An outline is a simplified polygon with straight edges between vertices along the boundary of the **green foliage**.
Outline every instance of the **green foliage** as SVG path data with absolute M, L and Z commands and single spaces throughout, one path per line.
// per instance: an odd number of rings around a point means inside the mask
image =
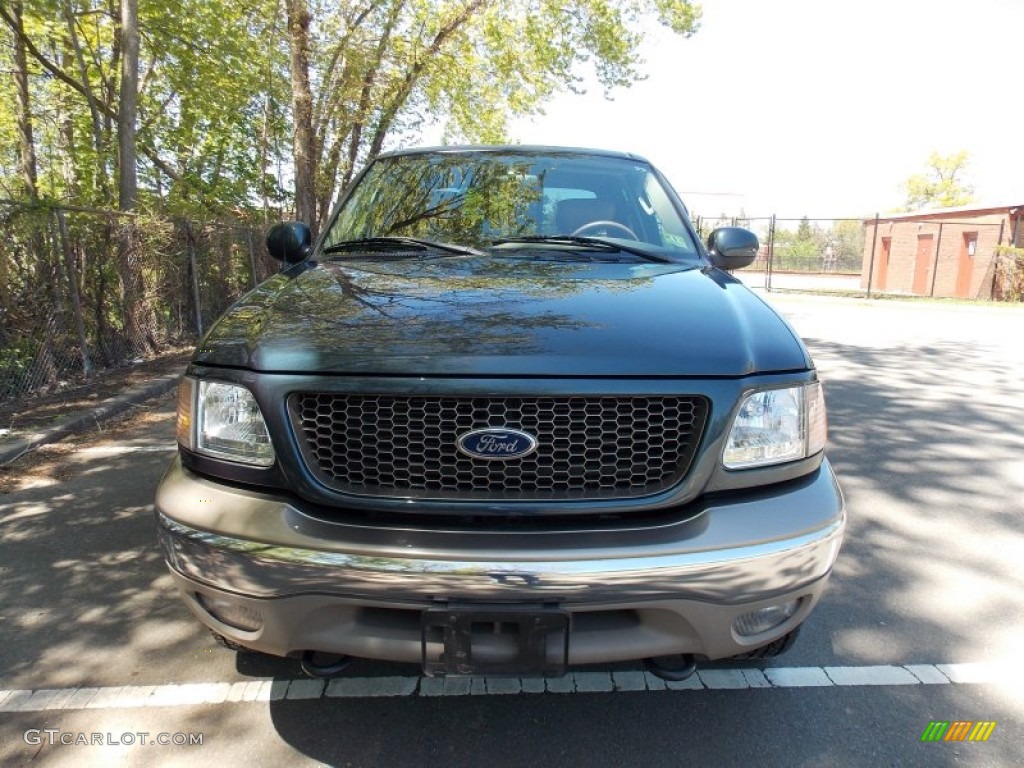
M 835 221 L 827 229 L 816 223 L 811 223 L 805 216 L 799 223 L 795 232 L 780 228 L 775 230 L 773 269 L 780 271 L 805 272 L 828 272 L 855 273 L 860 271 L 865 238 L 863 226 L 859 221 L 849 220 Z
M 963 181 L 969 158 L 968 152 L 964 150 L 948 155 L 941 155 L 937 152 L 932 152 L 927 163 L 927 169 L 924 173 L 911 176 L 904 184 L 906 195 L 905 211 L 913 211 L 929 208 L 949 208 L 967 205 L 973 201 L 974 188 Z
M 808 221 L 804 219 L 801 223 L 801 228 L 806 224 L 807 230 L 802 236 L 799 228 L 795 233 L 784 229 L 776 229 L 774 241 L 774 254 L 773 269 L 780 271 L 788 271 L 801 272 L 820 271 L 822 266 L 822 250 L 820 244 L 820 237 L 810 230 Z
M 199 289 L 204 326 L 249 284 L 257 257 L 249 247 L 259 235 L 222 220 L 269 221 L 289 216 L 297 173 L 293 136 L 309 137 L 301 148 L 312 158 L 313 209 L 321 217 L 356 169 L 385 148 L 415 142 L 427 123 L 444 122 L 447 140 L 505 142 L 510 118 L 538 111 L 554 92 L 581 89 L 583 67 L 590 67 L 607 93 L 643 77 L 638 50 L 645 24 L 654 19 L 685 38 L 697 30 L 701 10 L 689 0 L 251 0 L 138 0 L 140 46 L 137 124 L 138 217 L 111 212 L 119 200 L 118 137 L 122 51 L 120 4 L 114 0 L 0 0 L 0 70 L 27 76 L 28 104 L 20 100 L 15 77 L 0 77 L 0 197 L 18 200 L 27 196 L 20 170 L 31 155 L 20 140 L 19 125 L 31 121 L 39 204 L 0 206 L 0 286 L 0 367 L 31 382 L 52 384 L 69 365 L 84 367 L 82 343 L 68 317 L 79 314 L 94 363 L 109 364 L 194 333 L 197 322 L 191 296 Z M 294 102 L 289 11 L 308 11 L 312 22 L 300 49 L 308 59 L 311 125 L 300 135 Z M 465 216 L 514 220 L 517 210 L 500 195 L 466 201 Z M 188 237 L 180 220 L 221 219 L 221 225 L 195 226 Z M 53 204 L 64 203 L 66 232 L 62 235 Z M 70 306 L 77 290 L 80 307 Z
M 642 76 L 638 51 L 644 20 L 653 19 L 685 37 L 697 30 L 701 9 L 688 0 L 252 0 L 243 4 L 218 0 L 139 0 L 141 51 L 138 135 L 142 206 L 186 215 L 262 209 L 267 218 L 276 217 L 289 200 L 292 124 L 286 3 L 301 2 L 313 17 L 307 46 L 314 103 L 311 155 L 315 158 L 317 196 L 326 210 L 335 191 L 367 160 L 387 146 L 413 141 L 427 121 L 444 120 L 449 140 L 503 141 L 511 117 L 537 111 L 556 90 L 580 88 L 580 64 L 590 65 L 605 90 L 628 85 Z M 30 49 L 30 73 L 41 195 L 107 208 L 116 200 L 116 130 L 120 53 L 118 4 L 99 0 L 24 0 L 24 38 Z M 18 153 L 15 94 L 11 78 L 0 80 L 0 191 L 12 198 L 17 190 Z M 7 61 L 18 39 L 5 10 L 2 27 Z
M 189 0 L 172 4 L 154 0 L 144 8 L 144 51 L 149 50 L 148 82 L 140 108 L 142 136 L 157 138 L 163 154 L 171 158 L 182 180 L 171 184 L 165 196 L 174 211 L 197 211 L 204 207 L 219 210 L 254 206 L 263 191 L 270 202 L 281 204 L 282 192 L 279 179 L 267 184 L 266 174 L 288 155 L 286 55 L 279 45 L 269 44 L 282 36 L 276 1 L 258 0 L 242 4 Z
M 831 236 L 835 254 L 835 271 L 840 272 L 858 273 L 862 268 L 862 262 L 865 245 L 865 230 L 863 224 L 860 220 L 843 220 L 834 222 L 831 232 Z
M 163 0 L 140 0 L 141 46 L 138 128 L 143 205 L 181 213 L 254 207 L 262 199 L 279 208 L 284 197 L 277 171 L 288 152 L 286 52 L 280 43 L 279 12 L 275 0 L 253 0 L 244 4 L 202 0 L 182 0 L 171 5 Z M 24 11 L 25 35 L 33 53 L 29 70 L 41 194 L 81 205 L 109 207 L 116 198 L 116 136 L 120 51 L 118 4 L 84 0 L 25 0 Z M 0 190 L 15 198 L 17 157 L 15 128 L 16 100 L 10 77 L 0 82 Z M 17 42 L 9 22 L 1 27 L 12 48 Z
M 510 118 L 539 111 L 546 99 L 561 89 L 580 89 L 582 64 L 590 65 L 606 91 L 634 82 L 642 76 L 638 50 L 643 20 L 653 18 L 683 35 L 693 34 L 699 18 L 699 8 L 686 0 L 506 0 L 384 0 L 363 6 L 322 0 L 286 0 L 298 7 L 305 5 L 314 17 L 305 49 L 308 53 L 314 94 L 312 155 L 314 159 L 317 219 L 329 208 L 331 192 L 345 186 L 356 169 L 386 147 L 413 142 L 427 121 L 443 122 L 445 141 L 505 142 Z

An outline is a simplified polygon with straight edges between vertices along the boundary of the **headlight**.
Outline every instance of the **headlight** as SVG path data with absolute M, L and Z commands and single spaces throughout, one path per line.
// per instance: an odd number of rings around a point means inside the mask
M 824 449 L 827 435 L 827 427 L 824 401 L 820 383 L 812 383 L 789 388 L 768 390 L 752 393 L 745 398 L 734 420 L 723 455 L 723 464 L 728 469 L 741 469 L 771 465 L 797 460 L 813 455 Z
M 184 447 L 198 453 L 242 463 L 266 467 L 274 464 L 275 456 L 263 417 L 252 394 L 244 387 L 220 382 L 196 381 L 186 377 L 179 386 L 177 428 L 178 442 Z

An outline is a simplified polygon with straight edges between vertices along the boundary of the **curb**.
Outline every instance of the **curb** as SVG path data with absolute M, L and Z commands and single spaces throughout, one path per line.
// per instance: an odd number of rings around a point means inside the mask
M 50 427 L 16 439 L 0 444 L 0 467 L 5 467 L 27 453 L 43 445 L 56 442 L 72 434 L 84 431 L 93 426 L 98 426 L 133 407 L 159 396 L 173 389 L 182 376 L 181 372 L 162 376 L 148 383 L 109 398 L 89 410 L 72 415 Z

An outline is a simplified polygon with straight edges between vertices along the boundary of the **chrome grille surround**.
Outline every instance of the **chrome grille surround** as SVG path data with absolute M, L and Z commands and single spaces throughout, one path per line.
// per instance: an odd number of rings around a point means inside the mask
M 289 396 L 289 414 L 305 464 L 320 483 L 338 492 L 365 496 L 463 500 L 561 500 L 631 498 L 668 490 L 683 479 L 694 457 L 707 418 L 708 401 L 702 396 L 502 396 L 468 397 L 380 395 L 300 392 Z M 470 431 L 485 428 L 523 430 L 538 439 L 538 449 L 521 459 L 498 461 L 477 460 L 458 451 L 459 437 Z

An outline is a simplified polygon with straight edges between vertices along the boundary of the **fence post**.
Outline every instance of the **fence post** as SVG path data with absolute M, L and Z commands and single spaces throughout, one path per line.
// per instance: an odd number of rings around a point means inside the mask
M 83 368 L 84 377 L 87 381 L 92 378 L 93 368 L 88 349 L 88 343 L 83 321 L 81 304 L 66 223 L 63 210 L 57 209 L 55 214 L 57 222 L 57 235 L 54 239 L 54 244 L 63 254 L 66 277 L 68 282 Z
M 772 214 L 770 219 L 768 239 L 768 244 L 765 279 L 765 288 L 769 293 L 771 290 L 772 277 L 774 254 L 774 243 L 776 227 L 776 215 Z
M 39 245 L 44 249 L 49 249 L 53 262 L 55 274 L 54 288 L 52 297 L 54 309 L 49 321 L 47 322 L 42 344 L 37 355 L 42 372 L 42 384 L 57 383 L 63 371 L 66 367 L 55 354 L 55 348 L 62 357 L 62 352 L 53 341 L 65 328 L 65 314 L 64 298 L 62 289 L 64 268 L 52 218 L 48 218 Z M 33 388 L 41 385 L 36 383 Z
M 880 215 L 877 211 L 875 218 L 871 253 L 869 263 L 869 268 L 866 292 L 866 295 L 869 299 L 871 295 L 871 288 L 873 273 L 873 268 L 875 257 L 876 247 L 878 236 L 878 231 L 880 220 Z
M 204 335 L 201 312 L 199 280 L 197 269 L 194 237 L 191 222 L 185 221 L 185 228 L 186 238 L 190 269 L 192 277 L 193 300 L 194 304 L 196 326 L 197 330 L 197 341 L 202 339 Z

